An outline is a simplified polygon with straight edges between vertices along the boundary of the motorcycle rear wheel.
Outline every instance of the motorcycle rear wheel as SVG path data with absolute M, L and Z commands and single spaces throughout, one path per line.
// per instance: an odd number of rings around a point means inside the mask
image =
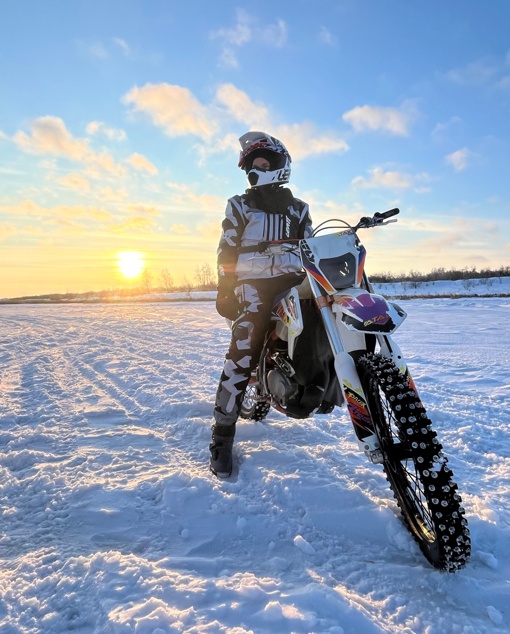
M 464 567 L 470 557 L 470 537 L 457 485 L 452 479 L 453 474 L 447 465 L 447 460 L 426 412 L 414 388 L 390 359 L 374 353 L 367 353 L 357 360 L 357 366 L 376 434 L 379 440 L 383 455 L 383 468 L 406 525 L 426 558 L 437 569 L 448 572 L 454 572 Z
M 271 407 L 269 403 L 263 400 L 260 400 L 260 393 L 256 379 L 252 377 L 246 389 L 241 406 L 240 413 L 240 417 L 244 419 L 259 421 L 264 420 L 267 416 Z

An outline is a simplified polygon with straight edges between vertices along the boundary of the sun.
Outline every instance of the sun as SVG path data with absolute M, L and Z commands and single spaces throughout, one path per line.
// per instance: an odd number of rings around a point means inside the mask
M 145 262 L 142 253 L 133 251 L 125 251 L 119 253 L 117 257 L 117 265 L 120 272 L 125 278 L 131 279 L 135 278 L 141 274 L 145 267 Z

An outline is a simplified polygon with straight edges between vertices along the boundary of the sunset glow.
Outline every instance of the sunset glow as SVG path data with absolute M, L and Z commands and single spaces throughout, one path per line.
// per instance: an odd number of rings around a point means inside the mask
M 140 275 L 145 267 L 145 262 L 142 253 L 133 251 L 125 251 L 118 254 L 117 262 L 120 273 L 127 279 L 134 279 Z
M 217 247 L 228 198 L 246 191 L 248 175 L 238 168 L 239 137 L 250 130 L 262 130 L 282 140 L 292 156 L 291 191 L 308 204 L 314 226 L 331 217 L 355 224 L 359 218 L 399 206 L 399 221 L 384 231 L 364 232 L 368 274 L 426 272 L 436 269 L 497 269 L 508 265 L 508 193 L 510 76 L 509 5 L 503 0 L 461 3 L 414 3 L 407 1 L 309 2 L 207 3 L 191 3 L 133 0 L 126 11 L 122 2 L 18 2 L 7 2 L 0 25 L 0 299 L 138 286 L 144 273 L 155 287 L 168 269 L 176 286 L 195 281 L 194 272 L 205 264 L 215 270 Z M 272 63 L 254 63 L 254 50 L 260 47 Z

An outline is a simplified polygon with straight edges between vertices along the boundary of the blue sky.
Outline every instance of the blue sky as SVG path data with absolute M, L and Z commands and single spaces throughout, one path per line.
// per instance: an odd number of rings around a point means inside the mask
M 502 1 L 306 0 L 255 3 L 151 0 L 3 3 L 0 35 L 0 297 L 109 288 L 135 283 L 124 279 L 116 265 L 119 251 L 139 251 L 156 284 L 162 269 L 168 269 L 176 280 L 193 279 L 198 265 L 213 264 L 226 198 L 246 188 L 245 174 L 237 168 L 238 137 L 249 129 L 262 129 L 280 138 L 293 154 L 292 190 L 309 203 L 315 224 L 331 216 L 355 222 L 359 216 L 399 205 L 399 223 L 364 235 L 368 272 L 428 271 L 438 267 L 496 267 L 509 264 L 510 2 Z

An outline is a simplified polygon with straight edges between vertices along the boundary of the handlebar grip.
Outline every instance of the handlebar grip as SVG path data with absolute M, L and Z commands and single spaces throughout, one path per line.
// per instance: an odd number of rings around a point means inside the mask
M 381 213 L 377 212 L 374 214 L 374 218 L 382 219 L 386 219 L 391 217 L 400 213 L 400 212 L 399 208 L 394 208 L 392 209 Z

